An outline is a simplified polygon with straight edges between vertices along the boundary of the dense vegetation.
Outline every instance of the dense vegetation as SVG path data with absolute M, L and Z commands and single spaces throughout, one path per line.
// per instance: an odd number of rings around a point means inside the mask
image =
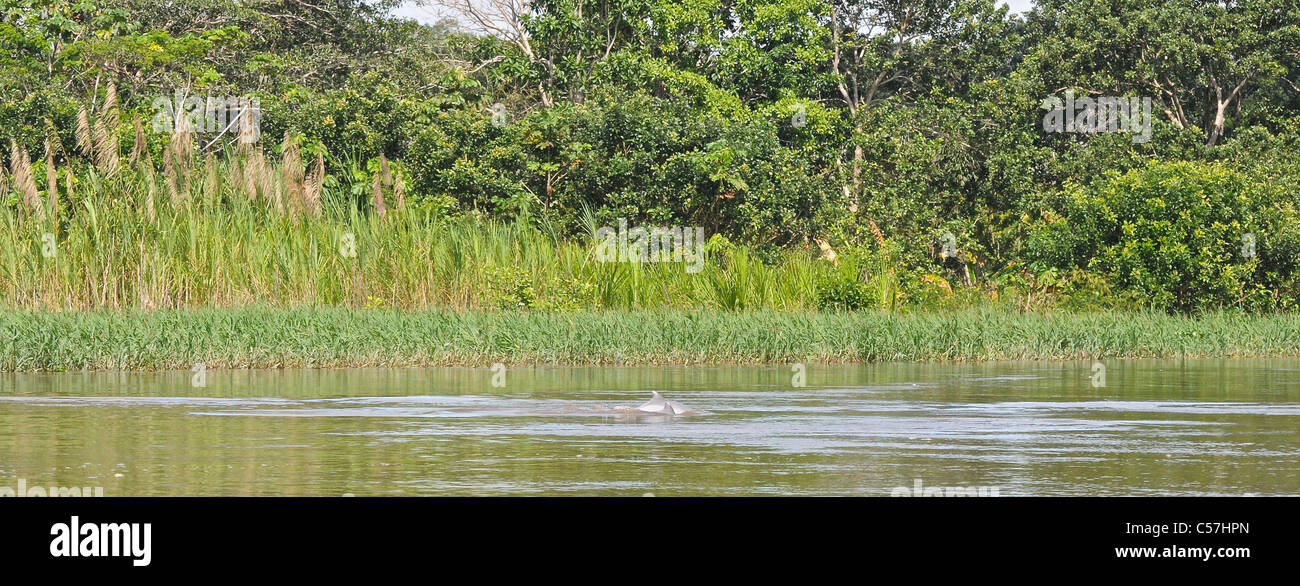
M 0 312 L 0 371 L 36 371 L 192 369 L 199 362 L 207 368 L 289 368 L 469 366 L 547 364 L 568 365 L 924 361 L 1047 360 L 1294 356 L 1300 353 L 1300 318 L 1294 314 L 1255 316 L 1216 312 L 1193 317 L 1152 312 L 1051 312 L 1017 313 L 984 309 L 943 313 L 719 311 L 501 312 L 456 312 L 244 307 L 239 309 L 164 310 L 117 312 Z
M 5 140 L 0 191 L 0 304 L 9 308 L 146 309 L 276 304 L 398 308 L 840 309 L 1005 303 L 1019 307 L 1144 308 L 1178 312 L 1291 310 L 1300 289 L 1300 1 L 1041 0 L 1033 12 L 1016 17 L 992 0 L 500 0 L 469 3 L 425 0 L 449 18 L 430 27 L 390 16 L 394 2 L 353 0 L 0 0 L 0 132 Z M 708 270 L 687 274 L 682 266 L 595 263 L 590 254 L 595 227 L 617 225 L 621 217 L 636 225 L 702 226 L 710 236 Z M 1066 94 L 1152 98 L 1154 119 L 1149 142 L 1121 133 L 1046 133 L 1043 101 Z M 243 123 L 216 130 L 155 123 L 157 98 L 251 96 L 260 103 L 260 141 Z M 356 256 L 336 253 L 354 243 Z

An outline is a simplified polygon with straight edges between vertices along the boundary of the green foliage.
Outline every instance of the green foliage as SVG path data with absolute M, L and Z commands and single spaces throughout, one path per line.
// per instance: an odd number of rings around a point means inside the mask
M 73 310 L 242 306 L 254 300 L 285 306 L 300 305 L 409 310 L 427 308 L 566 311 L 601 309 L 691 308 L 800 310 L 815 307 L 814 277 L 831 265 L 802 252 L 774 250 L 764 255 L 715 233 L 705 247 L 703 263 L 667 262 L 649 263 L 599 262 L 593 241 L 567 237 L 549 222 L 502 222 L 472 211 L 450 216 L 437 206 L 389 207 L 386 218 L 356 201 L 345 178 L 327 177 L 319 214 L 276 204 L 278 192 L 284 195 L 283 170 L 273 165 L 266 173 L 269 191 L 253 197 L 235 173 L 250 169 L 250 155 L 215 161 L 211 185 L 204 179 L 185 182 L 185 170 L 170 172 L 131 166 L 110 179 L 85 168 L 77 174 L 72 195 L 61 191 L 56 223 L 23 210 L 22 203 L 0 206 L 0 298 L 4 307 Z M 377 171 L 374 160 L 353 164 L 354 185 L 367 185 Z M 171 176 L 179 188 L 174 195 L 162 186 Z M 52 237 L 53 255 L 43 254 L 47 233 Z M 189 177 L 205 177 L 201 167 L 189 169 Z M 393 162 L 392 170 L 400 176 L 403 167 Z M 304 150 L 318 148 L 305 141 Z
M 533 307 L 545 311 L 566 311 L 570 312 L 584 310 L 595 306 L 596 297 L 596 287 L 594 283 L 576 278 L 564 278 L 554 280 L 548 284 L 546 294 Z
M 1297 215 L 1289 194 L 1218 164 L 1156 163 L 1114 177 L 1100 186 L 1089 188 L 1073 185 L 1064 194 L 1062 218 L 1043 222 L 1032 248 L 1041 263 L 1065 269 L 1084 268 L 1097 271 L 1156 308 L 1194 312 L 1223 306 L 1256 309 L 1285 309 L 1293 306 L 1300 238 L 1296 225 Z
M 873 300 L 868 286 L 855 278 L 844 278 L 837 274 L 835 278 L 829 278 L 818 284 L 818 307 L 822 309 L 841 310 L 855 310 L 873 307 Z
M 502 309 L 528 309 L 534 306 L 537 300 L 537 294 L 530 275 L 520 268 L 511 266 L 488 267 L 484 275 L 487 286 L 484 294 L 490 306 Z
M 658 100 L 641 92 L 593 96 L 582 105 L 563 105 L 537 112 L 503 128 L 492 127 L 486 114 L 443 113 L 417 137 L 409 154 L 419 194 L 456 194 L 465 207 L 490 209 L 511 217 L 530 214 L 547 215 L 576 230 L 581 210 L 592 209 L 599 220 L 612 226 L 619 219 L 659 225 L 705 225 L 736 238 L 752 242 L 787 242 L 813 229 L 812 223 L 835 188 L 807 156 L 782 144 L 779 127 L 758 117 L 742 124 L 699 113 L 680 100 Z
M 184 372 L 200 360 L 209 368 L 427 367 L 550 364 L 724 364 L 751 363 L 1024 360 L 1072 360 L 1268 356 L 1295 356 L 1300 317 L 1293 315 L 1248 316 L 1224 312 L 1195 317 L 1146 312 L 1104 312 L 1089 314 L 1022 312 L 990 308 L 893 314 L 874 312 L 699 311 L 691 310 L 546 312 L 353 310 L 344 308 L 251 306 L 235 309 L 161 310 L 150 312 L 69 312 L 0 310 L 0 371 L 169 370 Z
M 132 118 L 151 119 L 156 96 L 255 96 L 261 102 L 264 137 L 299 136 L 309 160 L 324 153 L 326 198 L 349 213 L 368 211 L 377 158 L 384 154 L 404 181 L 408 216 L 461 221 L 533 227 L 557 246 L 599 225 L 702 226 L 735 246 L 710 252 L 725 272 L 688 280 L 661 267 L 607 266 L 534 275 L 534 300 L 507 286 L 509 300 L 538 308 L 594 303 L 620 307 L 681 300 L 717 307 L 946 307 L 1001 296 L 1031 308 L 1056 304 L 1082 309 L 1143 305 L 1184 312 L 1214 307 L 1289 308 L 1296 304 L 1290 226 L 1300 193 L 1300 55 L 1300 6 L 1290 0 L 1182 4 L 1102 0 L 1039 0 L 1031 13 L 1012 17 L 998 0 L 944 0 L 916 3 L 869 0 L 538 0 L 500 35 L 472 34 L 449 20 L 425 25 L 391 16 L 397 0 L 186 0 L 4 0 L 0 2 L 0 158 L 6 166 L 0 202 L 12 214 L 20 211 L 7 146 L 10 138 L 32 155 L 39 197 L 62 194 L 78 210 L 91 188 L 133 195 L 147 186 L 136 168 L 107 175 L 75 144 L 79 108 L 100 119 L 110 81 L 122 98 L 122 125 L 101 130 L 125 155 L 133 145 Z M 1128 134 L 1044 133 L 1041 102 L 1068 90 L 1080 95 L 1152 97 L 1154 117 L 1150 143 L 1134 143 Z M 819 238 L 840 251 L 840 268 L 826 271 L 798 247 Z M 1233 256 L 1242 231 L 1257 230 L 1259 255 L 1249 263 Z M 43 144 L 49 130 L 55 143 L 55 194 L 47 193 Z M 146 148 L 157 162 L 171 136 L 146 126 Z M 934 242 L 949 231 L 957 239 L 958 258 L 939 258 Z M 205 132 L 198 144 L 224 157 L 235 144 Z M 650 292 L 644 283 L 662 278 L 672 285 Z M 504 125 L 492 119 L 497 103 L 507 111 Z
M 841 249 L 838 255 L 838 264 L 820 274 L 817 284 L 817 307 L 826 310 L 848 311 L 875 308 L 895 309 L 899 295 L 899 285 L 887 252 L 852 248 Z

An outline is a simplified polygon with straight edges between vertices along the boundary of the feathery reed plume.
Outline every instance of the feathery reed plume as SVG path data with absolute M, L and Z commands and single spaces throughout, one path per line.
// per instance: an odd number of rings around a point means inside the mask
M 28 212 L 42 219 L 44 210 L 39 199 L 39 195 L 30 161 L 29 155 L 25 149 L 21 149 L 15 141 L 11 139 L 10 152 L 10 166 L 14 181 L 15 190 L 19 193 Z
M 214 155 L 210 151 L 205 158 L 204 196 L 206 202 L 213 202 L 218 200 L 218 190 L 219 186 Z
M 100 116 L 105 122 L 109 131 L 114 133 L 121 123 L 117 89 L 115 83 L 110 80 L 107 87 L 105 96 L 104 107 Z
M 305 206 L 304 198 L 303 171 L 300 152 L 297 145 L 290 132 L 286 130 L 282 144 L 281 172 L 283 186 L 286 193 L 291 213 L 296 215 L 302 211 Z
M 813 240 L 822 253 L 822 257 L 833 264 L 834 266 L 838 266 L 838 256 L 836 252 L 826 240 L 819 238 L 814 238 Z
M 73 185 L 73 172 L 72 167 L 69 165 L 65 167 L 64 181 L 65 179 L 65 195 L 69 201 L 73 201 L 74 196 Z M 56 208 L 55 213 L 57 218 L 57 210 Z
M 873 220 L 869 220 L 869 224 L 874 238 L 879 248 L 885 248 L 885 242 L 882 234 L 877 224 Z
M 306 182 L 304 189 L 304 198 L 307 210 L 312 215 L 319 215 L 321 211 L 321 196 L 323 189 L 324 175 L 325 177 L 323 154 L 318 151 L 312 171 Z
M 395 174 L 394 187 L 393 187 L 395 202 L 395 206 L 397 210 L 404 210 L 405 188 L 406 190 L 405 183 L 402 173 L 399 172 Z
M 146 152 L 145 157 L 145 164 L 141 165 L 146 186 L 145 195 L 145 209 L 146 217 L 150 223 L 156 221 L 155 198 L 156 189 L 155 169 Z
M 238 115 L 238 125 L 237 152 L 245 155 L 251 153 L 255 138 L 257 137 L 253 119 L 254 115 L 251 104 L 245 106 Z
M 3 165 L 0 165 L 0 199 L 4 199 L 7 198 L 9 191 L 9 183 Z
M 259 178 L 260 188 L 264 197 L 269 197 L 274 205 L 277 211 L 283 211 L 285 204 L 281 187 L 276 180 L 274 170 L 271 164 L 267 162 L 263 155 L 261 155 L 259 165 Z
M 54 156 L 61 153 L 67 161 L 68 157 L 66 150 L 59 137 L 55 125 L 49 118 L 45 118 L 44 122 L 46 133 L 46 140 L 45 144 L 46 152 L 47 196 L 52 219 L 57 223 L 59 211 L 58 177 L 57 168 L 54 163 Z M 70 164 L 65 168 L 66 188 L 65 195 L 70 201 L 72 196 L 72 170 Z
M 88 112 L 85 105 L 81 105 L 78 111 L 75 132 L 76 143 L 78 148 L 84 156 L 90 157 L 93 153 L 92 132 Z
M 92 126 L 94 147 L 94 157 L 96 165 L 105 175 L 112 175 L 117 172 L 119 164 L 118 148 L 113 130 L 109 128 L 103 116 L 97 118 Z
M 185 166 L 192 165 L 194 153 L 194 129 L 188 116 L 179 116 L 177 120 L 176 127 L 169 142 L 169 146 L 173 151 L 178 165 Z
M 385 154 L 381 152 L 379 159 L 380 159 L 380 166 L 383 178 L 384 186 L 390 187 L 394 184 L 389 161 L 387 159 Z
M 386 220 L 387 215 L 387 211 L 384 199 L 381 185 L 382 177 L 382 173 L 376 173 L 373 178 L 372 185 L 372 201 L 376 211 L 381 220 Z
M 116 131 L 120 124 L 120 115 L 115 84 L 109 82 L 102 110 L 95 120 L 92 128 L 96 165 L 107 175 L 113 175 L 117 173 L 120 163 L 119 146 L 116 137 Z
M 278 199 L 278 192 L 275 188 L 273 173 L 262 149 L 258 147 L 248 159 L 245 175 L 251 200 L 259 195 L 263 199 L 279 208 L 283 204 Z
M 163 158 L 163 170 L 164 180 L 169 196 L 169 200 L 173 205 L 177 205 L 181 198 L 178 186 L 178 174 L 176 168 L 174 149 L 169 148 L 165 150 Z
M 244 187 L 243 168 L 240 157 L 235 156 L 227 158 L 227 174 L 228 176 L 227 183 L 237 189 L 241 189 Z
M 180 191 L 187 196 L 191 188 L 194 166 L 194 129 L 189 116 L 180 116 L 178 120 L 178 126 L 171 138 L 169 145 L 173 155 L 173 164 L 177 173 Z
M 248 159 L 243 173 L 245 190 L 248 196 L 250 202 L 256 200 L 258 196 L 259 177 L 261 174 L 261 167 L 264 162 L 260 149 L 252 152 L 252 155 Z
M 45 152 L 45 170 L 46 176 L 48 204 L 51 212 L 57 216 L 58 204 L 58 180 L 54 157 L 54 148 L 48 135 L 44 142 Z
M 147 151 L 147 144 L 145 132 L 138 113 L 134 118 L 134 132 L 135 136 L 132 151 L 130 157 L 130 163 L 134 165 L 138 164 L 141 158 Z

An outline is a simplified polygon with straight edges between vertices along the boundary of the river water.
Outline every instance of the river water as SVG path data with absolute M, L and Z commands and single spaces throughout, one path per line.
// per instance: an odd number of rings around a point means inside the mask
M 1106 361 L 1102 372 L 1091 362 L 1009 362 L 974 364 L 886 364 L 833 366 L 573 368 L 288 370 L 151 373 L 0 374 L 0 491 L 20 486 L 101 487 L 106 496 L 199 495 L 879 495 L 963 491 L 1020 495 L 1300 495 L 1300 359 L 1244 360 Z M 623 409 L 646 401 L 653 389 L 699 412 L 689 417 L 636 416 Z

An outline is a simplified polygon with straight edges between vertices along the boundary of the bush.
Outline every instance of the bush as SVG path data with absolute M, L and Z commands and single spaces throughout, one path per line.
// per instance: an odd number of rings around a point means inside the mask
M 1155 162 L 1087 188 L 1069 184 L 1059 204 L 1063 215 L 1047 214 L 1031 236 L 1029 250 L 1037 269 L 1055 267 L 1064 271 L 1079 268 L 1098 272 L 1110 282 L 1131 293 L 1144 304 L 1160 309 L 1190 312 L 1219 307 L 1237 307 L 1254 310 L 1293 307 L 1300 237 L 1297 231 L 1294 195 L 1218 164 Z
M 891 251 L 864 249 L 847 246 L 840 250 L 838 265 L 820 277 L 816 286 L 818 306 L 822 309 L 843 310 L 855 310 L 871 308 L 894 308 L 900 297 L 900 285 L 894 271 Z
M 837 274 L 836 278 L 828 278 L 818 284 L 818 305 L 821 309 L 844 310 L 855 310 L 867 308 L 874 306 L 871 289 L 864 283 L 855 279 L 840 278 Z
M 486 267 L 486 286 L 485 299 L 487 305 L 500 309 L 530 309 L 536 304 L 537 298 L 531 275 L 519 267 L 500 266 L 498 267 Z

